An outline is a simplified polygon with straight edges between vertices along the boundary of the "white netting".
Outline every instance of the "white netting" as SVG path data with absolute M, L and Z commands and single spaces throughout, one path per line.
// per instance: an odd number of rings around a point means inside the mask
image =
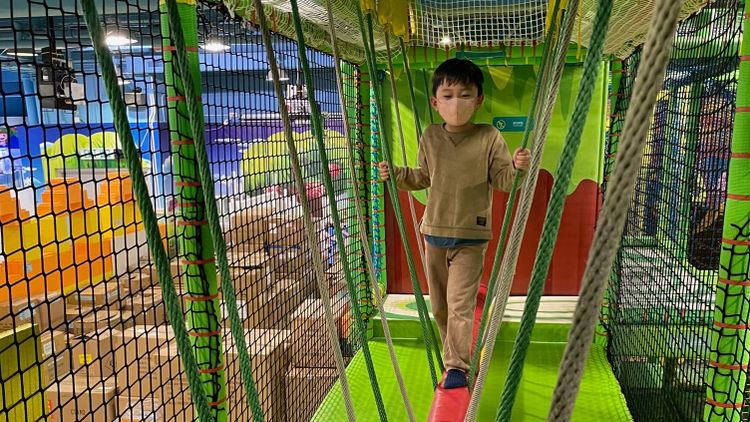
M 357 15 L 355 0 L 331 0 L 336 22 L 336 34 L 339 40 L 339 47 L 342 57 L 353 62 L 361 62 L 365 60 L 361 33 Z M 300 15 L 303 19 L 303 27 L 306 42 L 309 46 L 330 52 L 330 36 L 326 8 L 327 0 L 298 0 Z M 273 19 L 274 31 L 294 39 L 294 29 L 291 17 L 291 4 L 289 0 L 262 0 L 267 9 L 267 15 Z M 252 20 L 252 0 L 223 0 L 224 4 L 231 13 L 247 20 Z M 374 41 L 378 60 L 385 60 L 385 43 L 384 32 L 375 18 Z M 391 42 L 391 46 L 399 46 L 398 42 L 394 37 Z M 398 54 L 400 50 L 396 47 L 394 54 Z
M 402 0 L 410 3 L 412 37 L 411 44 L 443 48 L 455 48 L 462 44 L 475 46 L 532 44 L 543 40 L 550 0 Z M 645 39 L 655 0 L 619 0 L 614 2 L 612 18 L 605 46 L 605 53 L 624 58 Z M 364 54 L 356 10 L 356 0 L 333 0 L 334 13 L 342 57 L 355 62 L 364 62 Z M 306 41 L 312 47 L 330 51 L 330 37 L 325 6 L 327 0 L 298 0 Z M 263 0 L 269 15 L 274 11 L 276 33 L 294 37 L 289 0 Z M 583 0 L 572 41 L 580 42 L 585 46 L 588 42 L 598 0 Z M 252 20 L 252 0 L 223 0 L 224 5 L 233 13 L 247 20 Z M 378 61 L 385 61 L 384 30 L 375 22 L 375 42 Z M 682 11 L 683 18 L 700 9 L 706 0 L 684 0 Z M 390 44 L 398 47 L 398 42 L 394 39 Z M 393 55 L 401 53 L 396 49 Z
M 474 46 L 529 43 L 541 41 L 544 35 L 550 0 L 413 0 L 413 6 L 415 27 L 414 42 L 422 45 L 454 48 L 462 43 Z M 613 12 L 604 52 L 616 56 L 625 57 L 644 41 L 653 9 L 656 0 L 613 1 Z M 573 40 L 587 46 L 590 36 L 598 0 L 583 0 Z M 684 0 L 681 19 L 699 10 L 705 4 L 705 0 Z
M 633 0 L 629 1 L 614 1 L 611 21 L 605 44 L 604 53 L 623 58 L 628 56 L 638 46 L 644 42 L 649 28 L 649 24 L 656 0 Z M 582 0 L 582 15 L 580 23 L 581 31 L 581 41 L 583 45 L 587 45 L 590 38 L 592 26 L 598 0 Z M 680 19 L 683 19 L 702 8 L 706 4 L 706 0 L 685 0 L 683 4 Z
M 476 46 L 485 46 L 489 45 L 531 43 L 541 41 L 544 36 L 548 0 L 414 0 L 413 7 L 416 12 L 414 42 L 421 45 L 443 47 L 455 47 L 461 44 Z

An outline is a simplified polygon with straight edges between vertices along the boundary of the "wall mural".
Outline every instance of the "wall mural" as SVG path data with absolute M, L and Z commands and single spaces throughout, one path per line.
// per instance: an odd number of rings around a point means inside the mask
M 20 125 L 0 130 L 1 133 L 9 134 L 9 163 L 17 176 L 15 183 L 18 188 L 19 179 L 28 186 L 34 185 L 39 196 L 51 179 L 63 177 L 65 171 L 74 171 L 80 168 L 105 168 L 114 169 L 125 166 L 118 139 L 113 126 L 105 124 L 96 126 L 82 124 L 80 125 L 38 126 L 28 127 Z M 158 166 L 160 155 L 151 153 L 153 145 L 158 145 L 158 130 L 144 125 L 131 125 L 131 130 L 134 138 L 139 145 L 144 168 L 148 169 L 152 168 L 152 162 Z M 3 165 L 2 184 L 12 184 L 13 180 Z M 4 153 L 2 142 L 0 142 L 0 156 Z

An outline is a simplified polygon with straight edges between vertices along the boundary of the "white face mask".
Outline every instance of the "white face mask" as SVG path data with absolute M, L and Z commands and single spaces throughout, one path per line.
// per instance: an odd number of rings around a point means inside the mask
M 465 98 L 454 97 L 452 98 L 442 98 L 438 99 L 438 106 L 437 108 L 439 113 L 446 123 L 452 126 L 462 126 L 468 123 L 476 110 L 477 97 Z

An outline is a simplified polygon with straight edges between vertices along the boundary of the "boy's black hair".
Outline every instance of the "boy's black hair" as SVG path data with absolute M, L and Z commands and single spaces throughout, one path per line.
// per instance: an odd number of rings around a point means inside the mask
M 471 61 L 457 58 L 452 58 L 441 63 L 435 71 L 432 78 L 432 95 L 436 95 L 439 87 L 444 84 L 451 85 L 458 83 L 468 86 L 475 85 L 478 89 L 478 95 L 483 95 L 483 91 L 484 75 L 478 66 Z

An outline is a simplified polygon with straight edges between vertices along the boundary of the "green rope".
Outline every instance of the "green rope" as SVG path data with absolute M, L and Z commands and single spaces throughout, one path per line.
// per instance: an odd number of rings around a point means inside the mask
M 392 51 L 390 43 L 390 36 L 385 36 L 387 70 L 390 80 L 389 86 L 393 103 L 395 105 L 392 118 L 397 124 L 398 134 L 400 142 L 400 147 L 402 159 L 405 165 L 407 165 L 407 155 L 405 143 L 405 138 L 401 116 L 400 108 L 400 101 L 398 96 L 397 81 L 392 59 Z M 414 203 L 414 196 L 409 193 L 408 198 L 409 211 L 411 218 L 411 227 L 413 230 L 417 245 L 420 259 L 424 273 L 427 274 L 424 246 L 421 239 L 417 215 Z M 421 139 L 421 131 L 419 127 L 418 115 L 414 114 L 415 122 L 415 127 L 417 134 L 417 140 Z M 413 100 L 414 94 L 412 85 L 410 91 Z M 412 101 L 412 111 L 416 110 L 415 104 Z
M 390 143 L 386 142 L 385 134 L 381 125 L 381 130 L 383 138 L 383 155 L 388 164 L 390 175 L 389 192 L 397 221 L 404 224 L 399 226 L 407 258 L 407 264 L 410 259 L 413 265 L 413 261 L 411 251 L 405 229 L 405 221 L 398 196 L 398 189 L 391 170 L 393 166 L 392 152 L 390 148 Z M 444 371 L 444 366 L 441 353 L 438 347 L 438 340 L 431 322 L 424 297 L 415 270 L 413 274 L 410 267 L 410 274 L 413 288 L 417 301 L 417 306 L 423 316 L 424 320 L 430 322 L 426 324 L 431 339 L 431 343 L 435 345 L 434 353 L 441 373 Z M 374 64 L 375 52 L 373 22 L 373 18 L 371 14 L 367 14 L 366 18 L 367 22 L 369 46 L 371 50 L 371 55 Z M 381 111 L 383 107 L 382 97 L 377 104 Z
M 419 284 L 415 266 L 407 236 L 405 224 L 396 186 L 392 163 L 392 154 L 386 133 L 381 122 L 379 121 L 382 144 L 383 157 L 389 165 L 390 176 L 386 183 L 404 248 L 411 281 L 415 296 L 422 334 L 433 384 L 433 387 L 437 387 L 438 379 L 433 359 L 433 351 L 432 344 L 438 345 L 433 326 L 430 320 L 423 294 Z M 365 26 L 365 20 L 360 3 L 358 0 L 356 4 L 359 24 L 365 45 L 366 56 L 369 72 L 373 77 L 377 74 L 375 65 L 372 29 L 372 15 L 367 15 L 367 30 Z M 378 110 L 383 110 L 382 98 L 377 88 L 373 90 L 375 94 L 375 103 Z M 436 349 L 439 368 L 443 371 L 442 359 Z
M 485 342 L 469 407 L 467 413 L 466 420 L 471 422 L 475 421 L 482 390 L 484 389 L 498 331 L 501 325 L 510 292 L 516 265 L 534 196 L 545 143 L 553 109 L 557 98 L 560 82 L 564 71 L 567 48 L 557 48 L 549 77 L 548 98 L 538 112 L 536 117 L 538 124 L 532 135 L 531 148 L 532 157 L 529 170 L 524 181 L 515 217 L 515 223 L 511 228 L 501 264 L 499 283 L 492 299 L 497 308 L 490 315 Z M 568 5 L 568 13 L 564 13 L 561 22 L 558 46 L 568 46 L 573 30 L 575 13 L 579 6 L 579 0 L 569 0 Z
M 400 368 L 393 343 L 389 325 L 385 312 L 382 294 L 377 278 L 373 262 L 372 250 L 370 246 L 362 202 L 365 200 L 360 191 L 356 178 L 351 187 L 353 193 L 356 218 L 361 243 L 364 250 L 364 256 L 367 270 L 365 283 L 368 277 L 371 282 L 372 293 L 377 309 L 381 314 L 381 323 L 385 340 L 403 403 L 410 422 L 416 421 Z M 339 52 L 334 14 L 331 0 L 326 0 L 326 9 L 329 25 L 339 101 L 344 119 L 343 128 L 347 142 L 348 164 L 349 170 L 352 177 L 357 174 L 355 160 L 354 140 L 350 129 L 345 96 L 343 77 Z
M 521 173 L 517 172 L 514 178 L 507 202 L 503 222 L 486 293 L 477 336 L 470 364 L 468 385 L 472 388 L 479 357 L 484 344 L 484 336 L 488 317 L 500 268 L 501 258 L 505 245 L 513 213 L 513 209 L 519 188 Z M 551 67 L 550 59 L 556 49 L 552 48 L 553 38 L 556 31 L 557 18 L 560 7 L 560 0 L 556 0 L 554 5 L 551 23 L 546 35 L 544 42 L 539 75 L 532 96 L 532 101 L 527 118 L 527 123 L 521 145 L 522 149 L 527 147 L 534 122 L 534 116 L 537 111 L 539 97 L 546 79 L 546 75 Z M 562 38 L 557 38 L 558 44 Z
M 173 281 L 168 258 L 164 249 L 156 217 L 151 202 L 140 161 L 130 129 L 126 108 L 119 85 L 111 55 L 105 44 L 98 12 L 93 0 L 81 0 L 84 16 L 99 64 L 114 118 L 113 123 L 118 134 L 128 170 L 131 177 L 137 205 L 143 220 L 147 237 L 147 242 L 157 270 L 169 321 L 172 326 L 180 355 L 186 374 L 190 390 L 200 419 L 205 422 L 213 421 L 206 395 L 201 383 L 196 361 L 191 348 L 178 297 Z
M 430 121 L 433 125 L 435 122 L 431 105 L 430 103 L 431 91 L 429 87 L 428 81 L 427 74 L 426 70 L 422 69 L 421 74 L 422 72 L 422 77 L 424 85 L 425 93 L 427 100 L 427 107 L 429 114 Z
M 290 117 L 288 112 L 280 79 L 279 68 L 275 55 L 272 37 L 261 0 L 253 0 L 253 6 L 256 14 L 268 65 L 270 69 L 273 88 L 282 124 L 285 141 L 288 149 L 292 175 L 299 197 L 307 238 L 310 244 L 313 271 L 324 313 L 327 336 L 332 345 L 337 344 L 339 337 L 331 306 L 331 300 L 323 267 L 322 255 L 311 211 L 310 202 L 305 188 L 303 174 Z M 340 347 L 332 347 L 348 421 L 354 422 L 356 418 L 344 361 Z
M 252 411 L 253 419 L 257 421 L 263 421 L 263 415 L 254 379 L 252 373 L 252 366 L 245 337 L 245 333 L 236 302 L 236 293 L 232 282 L 227 255 L 226 244 L 224 240 L 219 218 L 214 191 L 214 183 L 205 145 L 205 132 L 202 116 L 202 110 L 194 84 L 187 81 L 184 85 L 186 101 L 191 128 L 194 138 L 194 145 L 207 218 L 220 273 L 222 293 L 228 312 L 231 332 L 239 359 L 241 375 L 245 385 L 248 403 Z M 176 47 L 175 54 L 177 66 L 183 76 L 190 74 L 188 54 L 182 25 L 175 0 L 166 0 L 172 37 Z
M 403 227 L 399 226 L 408 262 L 413 260 L 406 232 L 401 230 L 405 230 L 405 220 L 400 201 L 398 197 L 398 190 L 395 178 L 392 173 L 393 161 L 391 147 L 384 135 L 383 148 L 383 154 L 384 158 L 388 163 L 390 175 L 389 193 L 391 197 L 397 222 L 403 223 Z M 417 301 L 417 306 L 426 322 L 428 334 L 430 335 L 430 344 L 434 344 L 435 348 L 430 347 L 428 350 L 434 350 L 435 358 L 441 373 L 445 371 L 442 355 L 439 348 L 439 343 L 432 324 L 424 297 L 415 270 L 412 276 L 410 267 L 410 274 L 413 288 Z M 368 32 L 368 39 L 372 57 L 375 64 L 375 55 L 373 15 L 367 13 L 366 17 Z M 382 97 L 379 97 L 378 107 L 382 110 L 383 106 Z
M 387 417 L 383 400 L 378 383 L 366 333 L 366 329 L 357 299 L 358 295 L 355 283 L 353 279 L 345 244 L 334 188 L 330 172 L 328 155 L 323 137 L 322 121 L 320 112 L 315 97 L 315 89 L 305 47 L 305 42 L 297 0 L 291 0 L 291 8 L 297 41 L 298 54 L 302 69 L 308 96 L 310 100 L 312 132 L 316 141 L 321 160 L 322 175 L 331 211 L 335 234 L 345 277 L 351 301 L 355 324 L 361 344 L 362 350 L 375 399 L 381 421 L 386 421 Z
M 415 87 L 412 76 L 405 41 L 399 37 L 400 47 L 402 51 L 404 64 L 404 70 L 406 74 L 413 113 L 417 136 L 417 143 L 421 143 L 422 133 L 422 126 L 418 111 L 418 109 L 415 92 Z M 415 233 L 419 250 L 423 265 L 425 265 L 425 255 L 418 231 Z M 430 111 L 430 118 L 432 124 L 432 114 L 431 105 L 429 102 L 429 94 L 427 94 L 427 106 Z M 391 54 L 389 52 L 388 57 L 389 67 L 392 68 Z M 410 206 L 413 206 L 413 196 L 410 196 Z M 425 191 L 429 197 L 429 187 Z M 427 273 L 425 266 L 424 268 L 425 274 Z M 404 165 L 406 165 L 406 160 L 404 160 Z M 402 148 L 404 147 L 402 141 Z
M 595 88 L 603 48 L 612 8 L 612 0 L 600 0 L 584 65 L 583 75 L 580 84 L 580 91 L 577 97 L 573 114 L 557 170 L 537 252 L 536 261 L 533 269 L 528 293 L 519 329 L 512 353 L 505 385 L 496 416 L 496 421 L 509 421 L 523 372 L 523 367 L 540 302 L 553 253 L 572 172 Z
M 400 47 L 402 51 L 404 68 L 406 74 L 412 108 L 413 112 L 417 135 L 417 142 L 420 142 L 422 135 L 422 128 L 417 106 L 417 103 L 415 93 L 415 86 L 412 77 L 409 63 L 408 54 L 403 38 L 399 37 Z

